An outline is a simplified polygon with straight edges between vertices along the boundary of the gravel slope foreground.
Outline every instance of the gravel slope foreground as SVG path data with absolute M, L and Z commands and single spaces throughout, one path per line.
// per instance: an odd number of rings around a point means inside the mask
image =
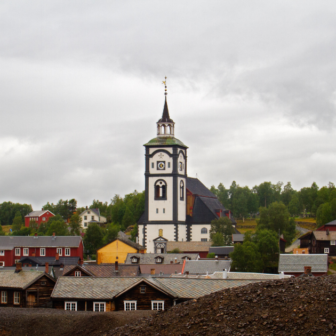
M 85 312 L 67 312 L 62 310 L 50 309 L 37 309 L 15 308 L 0 308 L 0 336 L 29 336 L 36 335 L 43 336 L 90 335 L 94 336 L 99 335 L 106 335 L 108 331 L 137 319 L 154 314 L 150 311 L 114 312 L 103 313 Z
M 126 325 L 113 330 L 107 335 L 117 335 L 121 336 L 130 335 L 179 335 L 183 336 L 190 335 L 319 335 L 336 335 L 336 276 L 294 278 L 255 283 L 240 287 L 228 289 L 208 295 L 197 300 L 189 301 L 174 307 L 166 311 L 141 319 L 132 325 Z

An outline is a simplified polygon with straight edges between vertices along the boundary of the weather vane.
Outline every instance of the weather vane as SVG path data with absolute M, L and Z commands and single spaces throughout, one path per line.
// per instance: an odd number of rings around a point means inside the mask
M 167 95 L 167 88 L 166 81 L 167 77 L 165 77 L 165 81 L 161 82 L 165 85 L 165 95 Z

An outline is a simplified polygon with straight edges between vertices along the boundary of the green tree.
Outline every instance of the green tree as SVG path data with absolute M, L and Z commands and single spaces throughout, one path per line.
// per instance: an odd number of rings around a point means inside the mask
M 99 225 L 95 223 L 90 223 L 92 224 L 89 224 L 88 228 L 85 233 L 84 240 L 84 244 L 86 252 L 90 254 L 96 254 L 96 251 L 103 246 L 103 232 Z
M 108 224 L 106 228 L 105 233 L 103 240 L 104 245 L 106 245 L 112 242 L 117 239 L 119 231 L 120 231 L 120 226 L 117 224 L 111 223 L 109 224 Z
M 300 212 L 300 205 L 299 196 L 298 198 L 297 194 L 293 194 L 289 203 L 288 208 L 289 212 L 293 217 L 297 216 Z
M 3 230 L 1 224 L 0 226 L 0 236 L 5 236 L 5 232 Z
M 131 232 L 131 236 L 130 240 L 134 241 L 135 242 L 136 242 L 136 238 L 138 235 L 138 226 L 139 225 L 135 224 Z
M 261 255 L 256 244 L 252 242 L 245 242 L 242 244 L 235 244 L 234 251 L 230 255 L 232 260 L 231 269 L 240 272 L 261 272 L 264 267 Z
M 29 228 L 32 230 L 37 231 L 38 229 L 38 223 L 34 220 L 33 220 L 29 222 Z
M 63 220 L 54 221 L 50 224 L 46 233 L 47 236 L 52 236 L 54 232 L 56 236 L 65 236 L 69 235 L 68 227 L 64 220 L 62 219 Z
M 290 203 L 295 192 L 291 185 L 291 182 L 288 182 L 284 187 L 282 192 L 281 195 L 281 201 L 287 206 L 289 206 L 289 202 Z
M 327 202 L 320 205 L 317 211 L 316 218 L 317 226 L 320 227 L 335 219 L 334 217 L 333 219 L 333 213 L 332 209 L 331 204 Z
M 21 215 L 20 211 L 17 211 L 13 220 L 12 226 L 12 230 L 14 231 L 18 231 L 20 230 L 22 225 L 23 225 L 22 215 Z
M 19 231 L 12 232 L 11 236 L 29 236 L 32 232 L 31 228 L 26 227 L 22 227 Z
M 254 238 L 258 247 L 258 251 L 259 251 L 263 262 L 264 270 L 268 267 L 276 267 L 278 258 L 279 248 L 279 237 L 275 231 L 269 230 L 258 230 Z
M 126 207 L 126 208 L 122 221 L 122 226 L 121 226 L 123 231 L 126 230 L 127 227 L 135 224 L 135 220 L 132 212 L 129 207 Z
M 71 216 L 69 225 L 70 229 L 70 231 L 71 235 L 78 236 L 80 235 L 81 226 L 82 218 L 77 214 L 75 214 Z
M 208 253 L 206 257 L 207 258 L 215 258 L 215 253 Z
M 232 241 L 232 234 L 235 232 L 232 226 L 231 220 L 229 218 L 225 217 L 221 217 L 217 219 L 216 219 L 211 222 L 210 237 L 213 243 L 212 245 L 215 246 L 227 246 L 231 245 Z M 219 236 L 223 237 L 223 240 L 220 239 Z M 217 244 L 221 244 L 222 245 L 217 245 Z

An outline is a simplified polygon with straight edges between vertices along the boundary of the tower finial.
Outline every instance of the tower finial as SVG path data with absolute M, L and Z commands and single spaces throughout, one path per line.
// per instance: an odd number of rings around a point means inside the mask
M 167 77 L 165 77 L 165 81 L 161 82 L 165 85 L 165 91 L 164 95 L 167 96 L 167 88 L 166 81 Z

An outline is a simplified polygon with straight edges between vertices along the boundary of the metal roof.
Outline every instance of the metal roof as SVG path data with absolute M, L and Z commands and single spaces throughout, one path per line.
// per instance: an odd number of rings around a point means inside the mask
M 26 215 L 25 217 L 39 217 L 43 215 L 44 213 L 49 212 L 53 215 L 56 216 L 49 210 L 41 210 L 39 211 L 33 211 Z
M 210 253 L 214 253 L 218 255 L 222 255 L 224 254 L 226 255 L 234 251 L 234 246 L 217 246 L 215 247 L 210 247 L 209 252 Z
M 152 139 L 147 143 L 143 145 L 146 146 L 178 146 L 186 148 L 188 148 L 183 142 L 178 139 L 174 137 L 157 137 Z
M 128 253 L 126 259 L 125 264 L 133 264 L 131 260 L 131 258 L 135 256 L 135 257 L 139 258 L 139 260 L 138 264 L 156 264 L 156 260 L 155 258 L 159 257 L 163 258 L 163 262 L 159 264 L 169 264 L 172 260 L 175 264 L 175 257 L 177 261 L 177 262 L 181 263 L 181 265 L 186 257 L 192 260 L 196 260 L 198 258 L 198 254 L 196 253 L 169 253 L 165 254 L 153 253 L 147 253 L 143 254 L 139 253 Z
M 154 274 L 159 275 L 161 272 L 165 275 L 170 275 L 175 273 L 181 273 L 183 265 L 184 264 L 154 264 L 156 265 L 151 264 L 149 265 L 140 265 L 140 271 L 142 275 L 145 274 L 151 274 L 151 270 L 154 269 Z
M 211 197 L 217 199 L 217 198 L 201 181 L 196 178 L 187 177 L 187 182 L 186 187 L 192 194 L 202 196 Z
M 217 271 L 222 271 L 225 269 L 230 270 L 231 262 L 231 260 L 188 260 L 185 262 L 184 273 L 189 272 L 189 274 L 211 274 Z
M 302 273 L 304 272 L 304 266 L 308 266 L 312 267 L 311 272 L 314 273 L 326 273 L 328 270 L 328 254 L 280 254 L 280 257 L 278 270 L 279 272 Z
M 72 265 L 78 264 L 80 257 L 59 257 L 59 260 L 56 260 L 55 257 L 39 257 L 25 256 L 20 258 L 20 262 L 23 263 L 30 263 L 39 265 L 43 266 L 47 261 L 49 265 L 50 266 Z
M 0 249 L 3 250 L 13 249 L 15 247 L 28 247 L 26 248 L 35 247 L 72 247 L 77 248 L 82 240 L 81 236 L 54 236 L 56 237 L 50 236 L 0 236 Z

